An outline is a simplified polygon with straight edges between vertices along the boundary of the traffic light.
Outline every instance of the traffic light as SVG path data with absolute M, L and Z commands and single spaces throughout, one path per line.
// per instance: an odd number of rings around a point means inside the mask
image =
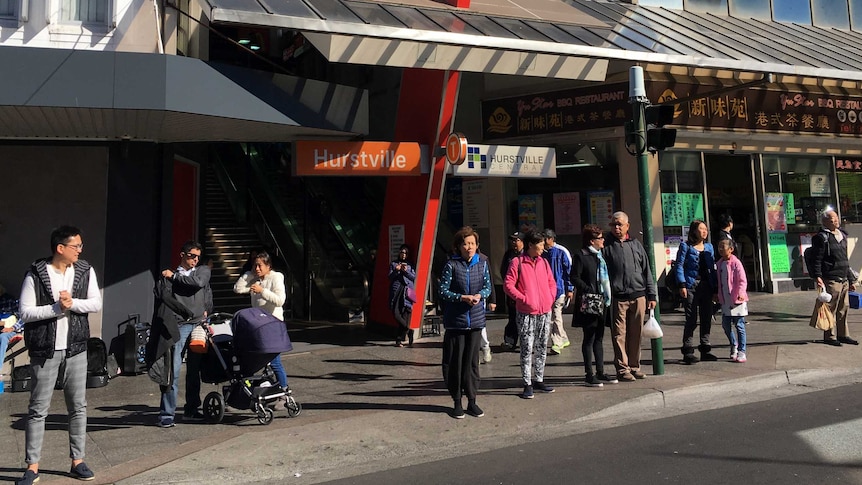
M 655 105 L 645 107 L 645 119 L 647 126 L 647 149 L 651 151 L 657 151 L 672 147 L 674 146 L 676 138 L 676 129 L 662 128 L 666 124 L 670 124 L 673 120 L 675 107 L 672 105 Z

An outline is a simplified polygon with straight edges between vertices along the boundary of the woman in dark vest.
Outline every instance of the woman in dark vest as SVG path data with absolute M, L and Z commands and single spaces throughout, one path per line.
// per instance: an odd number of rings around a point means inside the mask
M 480 260 L 478 252 L 478 235 L 472 227 L 464 227 L 455 233 L 453 246 L 457 253 L 448 260 L 442 271 L 439 289 L 440 297 L 444 302 L 443 322 L 445 330 L 443 346 L 443 377 L 454 403 L 452 418 L 461 419 L 465 417 L 462 399 L 462 393 L 467 395 L 468 403 L 466 412 L 478 418 L 485 414 L 476 404 L 476 398 L 479 382 L 479 366 L 478 355 L 481 338 L 481 331 L 485 326 L 485 311 L 484 300 L 491 294 L 491 281 L 487 260 Z

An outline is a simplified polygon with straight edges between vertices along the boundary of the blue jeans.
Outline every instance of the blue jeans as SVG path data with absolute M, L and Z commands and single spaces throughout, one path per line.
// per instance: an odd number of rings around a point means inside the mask
M 180 339 L 173 346 L 173 381 L 171 387 L 161 395 L 159 419 L 161 423 L 168 423 L 173 422 L 178 400 L 178 386 L 182 361 L 182 352 L 188 341 L 191 333 L 195 326 L 191 324 L 179 324 Z M 194 414 L 201 404 L 200 391 L 201 384 L 199 371 L 200 367 L 201 355 L 193 352 L 187 352 L 185 394 L 186 403 L 184 407 L 184 414 Z
M 722 326 L 727 336 L 732 347 L 736 347 L 739 352 L 746 352 L 746 340 L 745 319 L 741 316 L 736 316 L 722 315 Z M 735 327 L 738 338 L 733 331 L 733 327 Z
M 0 333 L 0 368 L 5 359 L 5 355 L 8 348 L 8 344 L 10 340 L 14 337 L 19 334 L 13 331 L 14 332 L 10 332 Z
M 288 387 L 288 381 L 285 370 L 282 363 L 280 359 L 280 355 L 277 355 L 271 362 L 270 364 L 278 380 L 279 385 L 286 390 Z

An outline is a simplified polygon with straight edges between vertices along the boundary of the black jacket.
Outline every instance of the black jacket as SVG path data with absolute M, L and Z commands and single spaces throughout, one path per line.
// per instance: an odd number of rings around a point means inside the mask
M 162 386 L 170 386 L 173 375 L 172 368 L 172 352 L 173 346 L 180 338 L 178 322 L 194 318 L 194 313 L 177 300 L 174 295 L 171 280 L 160 277 L 154 288 L 155 303 L 149 339 L 147 343 L 145 360 L 150 378 Z
M 649 265 L 648 257 L 644 248 L 640 241 L 629 238 L 621 242 L 611 233 L 606 233 L 605 238 L 605 247 L 603 251 L 603 256 L 608 266 L 612 295 L 615 299 L 632 300 L 645 295 L 649 301 L 657 301 L 657 293 L 656 288 Z
M 587 249 L 582 249 L 573 255 L 573 267 L 571 275 L 571 281 L 575 288 L 576 295 L 573 316 L 572 326 L 577 327 L 592 327 L 600 324 L 609 326 L 608 311 L 603 316 L 583 313 L 580 310 L 582 298 L 585 293 L 597 294 L 601 294 L 601 288 L 597 276 L 599 264 L 598 257 Z
M 813 263 L 810 274 L 813 279 L 820 277 L 826 282 L 844 282 L 852 279 L 847 250 L 847 243 L 848 235 L 843 229 L 839 228 L 845 237 L 839 243 L 834 235 L 823 228 L 812 239 L 812 250 L 814 254 Z

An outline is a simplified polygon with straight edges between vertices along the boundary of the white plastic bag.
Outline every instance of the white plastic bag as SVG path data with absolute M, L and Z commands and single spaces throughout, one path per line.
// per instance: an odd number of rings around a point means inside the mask
M 820 301 L 824 303 L 830 303 L 832 298 L 832 295 L 826 291 L 825 287 L 821 286 L 820 288 L 821 290 L 817 297 L 818 301 Z
M 654 310 L 650 310 L 649 318 L 644 325 L 642 331 L 642 336 L 646 338 L 652 339 L 663 338 L 663 333 L 654 315 Z

